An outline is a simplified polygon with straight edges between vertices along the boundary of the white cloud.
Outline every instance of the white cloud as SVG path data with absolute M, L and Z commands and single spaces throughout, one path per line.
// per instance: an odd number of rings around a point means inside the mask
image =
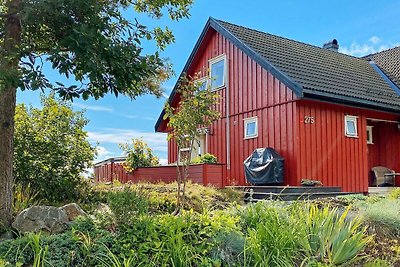
M 73 106 L 78 108 L 88 110 L 95 111 L 112 112 L 113 112 L 113 109 L 108 107 L 93 105 L 89 105 L 73 102 L 75 103 L 72 103 Z
M 162 166 L 167 165 L 168 165 L 168 159 L 164 158 L 160 158 L 159 161 L 160 165 L 164 165 Z
M 372 36 L 369 40 L 372 44 L 376 44 L 380 42 L 382 40 L 380 38 L 376 36 Z
M 339 48 L 339 52 L 350 55 L 358 57 L 360 57 L 379 52 L 396 46 L 400 45 L 399 43 L 393 43 L 389 41 L 387 42 L 384 41 L 380 38 L 376 36 L 372 36 L 369 40 L 362 44 L 356 43 L 358 42 L 354 42 L 349 46 L 351 47 L 343 46 Z
M 109 143 L 116 144 L 125 143 L 129 142 L 132 138 L 142 138 L 154 151 L 159 152 L 167 152 L 167 141 L 166 139 L 167 135 L 163 133 L 145 132 L 141 132 L 133 130 L 120 129 L 114 128 L 107 128 L 100 131 L 89 131 L 88 134 L 89 140 L 93 142 L 104 143 Z
M 147 116 L 131 115 L 121 115 L 123 116 L 130 119 L 142 119 L 152 121 L 156 121 L 156 119 L 152 117 Z

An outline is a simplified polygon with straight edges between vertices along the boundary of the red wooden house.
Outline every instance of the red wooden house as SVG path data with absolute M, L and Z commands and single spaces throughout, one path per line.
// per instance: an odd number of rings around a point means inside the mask
M 341 186 L 343 191 L 354 192 L 367 192 L 370 181 L 370 171 L 373 166 L 386 166 L 400 173 L 400 47 L 389 50 L 363 58 L 359 58 L 339 53 L 337 40 L 325 44 L 323 48 L 318 47 L 210 18 L 200 36 L 182 72 L 192 75 L 200 72 L 204 82 L 209 82 L 212 89 L 222 96 L 218 109 L 222 116 L 200 137 L 196 151 L 214 154 L 224 166 L 223 175 L 223 185 L 246 185 L 243 162 L 256 148 L 272 147 L 285 158 L 285 185 L 299 185 L 302 179 L 320 180 L 325 186 Z M 179 152 L 173 140 L 168 142 L 168 162 L 172 163 L 178 160 Z M 168 132 L 167 121 L 163 120 L 163 111 L 155 126 L 156 132 Z M 174 88 L 168 101 L 174 105 L 179 104 L 179 95 Z

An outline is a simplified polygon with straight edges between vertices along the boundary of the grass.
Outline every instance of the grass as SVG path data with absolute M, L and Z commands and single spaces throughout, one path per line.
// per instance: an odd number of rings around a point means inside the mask
M 0 244 L 0 266 L 34 265 L 39 266 L 143 266 L 305 266 L 311 267 L 336 266 L 364 266 L 383 266 L 387 263 L 393 265 L 400 254 L 400 244 L 393 240 L 399 239 L 400 234 L 392 230 L 399 226 L 398 209 L 400 200 L 389 198 L 373 198 L 358 196 L 328 200 L 287 202 L 269 201 L 246 205 L 242 203 L 241 194 L 229 189 L 219 189 L 192 184 L 188 185 L 185 210 L 178 216 L 170 215 L 175 207 L 176 188 L 174 184 L 143 184 L 127 185 L 97 185 L 84 202 L 89 209 L 90 217 L 78 219 L 67 232 L 59 235 L 27 235 Z M 389 229 L 393 237 L 385 239 L 378 235 L 370 235 L 383 227 Z M 110 208 L 111 213 L 101 214 L 94 211 L 98 203 L 106 203 Z M 376 246 L 382 242 L 384 250 Z

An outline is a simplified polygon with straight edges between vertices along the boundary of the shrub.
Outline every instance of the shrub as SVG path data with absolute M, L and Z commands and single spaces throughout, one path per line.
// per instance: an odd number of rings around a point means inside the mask
M 397 189 L 394 189 L 390 192 L 389 197 L 391 199 L 400 199 L 400 188 L 395 188 Z
M 400 235 L 400 200 L 386 199 L 378 202 L 360 206 L 360 209 L 364 220 L 373 228 L 377 231 L 383 232 L 390 235 Z
M 148 203 L 145 195 L 143 191 L 139 190 L 134 190 L 129 186 L 125 186 L 122 191 L 111 191 L 107 193 L 107 202 L 110 207 L 112 211 L 115 215 L 118 222 L 126 222 L 131 220 L 139 215 L 144 214 L 148 212 Z
M 206 154 L 199 156 L 196 157 L 192 159 L 191 163 L 197 164 L 204 163 L 217 163 L 217 157 L 211 154 L 207 153 Z
M 14 153 L 14 171 L 16 182 L 24 187 L 30 184 L 32 190 L 38 193 L 38 198 L 47 200 L 51 202 L 61 202 L 65 200 L 71 200 L 79 197 L 80 189 L 85 186 L 81 176 L 84 171 L 91 166 L 93 160 L 95 155 L 95 148 L 91 146 L 87 138 L 87 134 L 84 129 L 88 122 L 83 113 L 73 111 L 70 105 L 65 102 L 57 101 L 52 94 L 48 98 L 42 97 L 42 109 L 31 107 L 29 109 L 23 104 L 18 105 L 16 109 L 15 122 Z
M 41 202 L 37 199 L 38 197 L 38 193 L 33 190 L 29 184 L 25 187 L 24 188 L 21 184 L 17 184 L 14 188 L 13 208 L 13 213 L 16 214 L 20 213 L 23 210 L 31 206 L 37 205 Z
M 124 155 L 126 155 L 126 165 L 124 166 L 127 171 L 132 172 L 136 169 L 142 167 L 146 167 L 155 166 L 159 165 L 159 160 L 153 153 L 152 149 L 141 139 L 132 139 L 130 144 L 128 143 L 118 145 L 123 151 Z

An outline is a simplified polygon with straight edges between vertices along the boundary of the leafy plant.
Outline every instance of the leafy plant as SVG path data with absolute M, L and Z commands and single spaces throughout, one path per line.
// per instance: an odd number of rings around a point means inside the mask
M 392 190 L 389 195 L 389 198 L 394 199 L 400 199 L 400 188 L 396 188 Z
M 152 149 L 141 139 L 132 139 L 131 144 L 127 143 L 118 145 L 123 151 L 124 155 L 126 155 L 126 159 L 124 167 L 127 171 L 132 172 L 136 169 L 142 167 L 148 167 L 155 166 L 159 165 L 159 160 L 153 153 Z
M 14 171 L 17 184 L 23 188 L 27 188 L 39 199 L 45 199 L 49 201 L 62 201 L 79 198 L 81 190 L 87 185 L 81 178 L 81 173 L 91 166 L 95 153 L 95 148 L 89 143 L 86 131 L 84 129 L 88 122 L 83 113 L 73 111 L 69 104 L 56 100 L 53 94 L 48 97 L 42 97 L 42 109 L 31 107 L 28 109 L 25 105 L 21 104 L 17 106 L 15 118 L 14 159 Z
M 362 221 L 358 218 L 353 218 L 350 220 L 346 220 L 350 207 L 340 214 L 337 208 L 332 208 L 328 207 L 320 208 L 314 204 L 310 204 L 305 207 L 299 207 L 299 205 L 295 205 L 292 211 L 293 215 L 293 219 L 297 222 L 297 230 L 301 236 L 298 240 L 304 251 L 310 260 L 325 261 L 332 265 L 341 265 L 345 263 L 350 263 L 359 260 L 358 255 L 367 244 L 372 241 L 372 237 L 366 234 L 366 227 L 362 227 Z
M 400 235 L 400 200 L 389 199 L 385 199 L 380 201 L 366 205 L 360 205 L 360 210 L 364 220 L 373 228 L 377 231 L 383 232 L 389 235 Z
M 32 250 L 34 256 L 33 263 L 32 267 L 44 267 L 46 262 L 46 255 L 48 251 L 48 246 L 44 247 L 41 243 L 41 236 L 39 232 L 39 234 L 33 233 L 28 233 L 27 235 L 28 243 Z
M 146 199 L 143 191 L 137 191 L 132 189 L 131 187 L 127 186 L 121 191 L 108 192 L 107 196 L 107 200 L 110 207 L 116 217 L 117 221 L 122 222 L 126 222 L 142 214 L 147 213 L 148 209 L 148 203 Z
M 197 164 L 202 163 L 217 163 L 217 157 L 209 153 L 206 153 L 206 154 L 199 156 L 196 157 L 192 159 L 191 163 Z
M 177 143 L 178 151 L 188 147 L 187 151 L 180 153 L 177 168 L 177 208 L 175 212 L 177 215 L 184 204 L 184 198 L 186 191 L 186 184 L 189 175 L 188 170 L 195 141 L 199 135 L 199 128 L 208 128 L 213 122 L 219 118 L 220 113 L 213 108 L 219 101 L 219 96 L 216 92 L 212 92 L 210 87 L 203 89 L 200 83 L 196 81 L 196 76 L 194 79 L 183 74 L 179 81 L 178 93 L 180 94 L 180 101 L 177 107 L 172 107 L 169 102 L 166 102 L 164 110 L 165 110 L 164 120 L 168 120 L 168 126 L 172 129 L 168 136 L 168 140 L 173 140 Z
M 38 192 L 36 192 L 32 189 L 30 185 L 29 182 L 27 186 L 22 186 L 22 184 L 17 184 L 14 189 L 13 211 L 15 215 L 16 214 L 17 214 L 28 207 L 37 205 L 41 202 L 37 199 L 38 197 Z

